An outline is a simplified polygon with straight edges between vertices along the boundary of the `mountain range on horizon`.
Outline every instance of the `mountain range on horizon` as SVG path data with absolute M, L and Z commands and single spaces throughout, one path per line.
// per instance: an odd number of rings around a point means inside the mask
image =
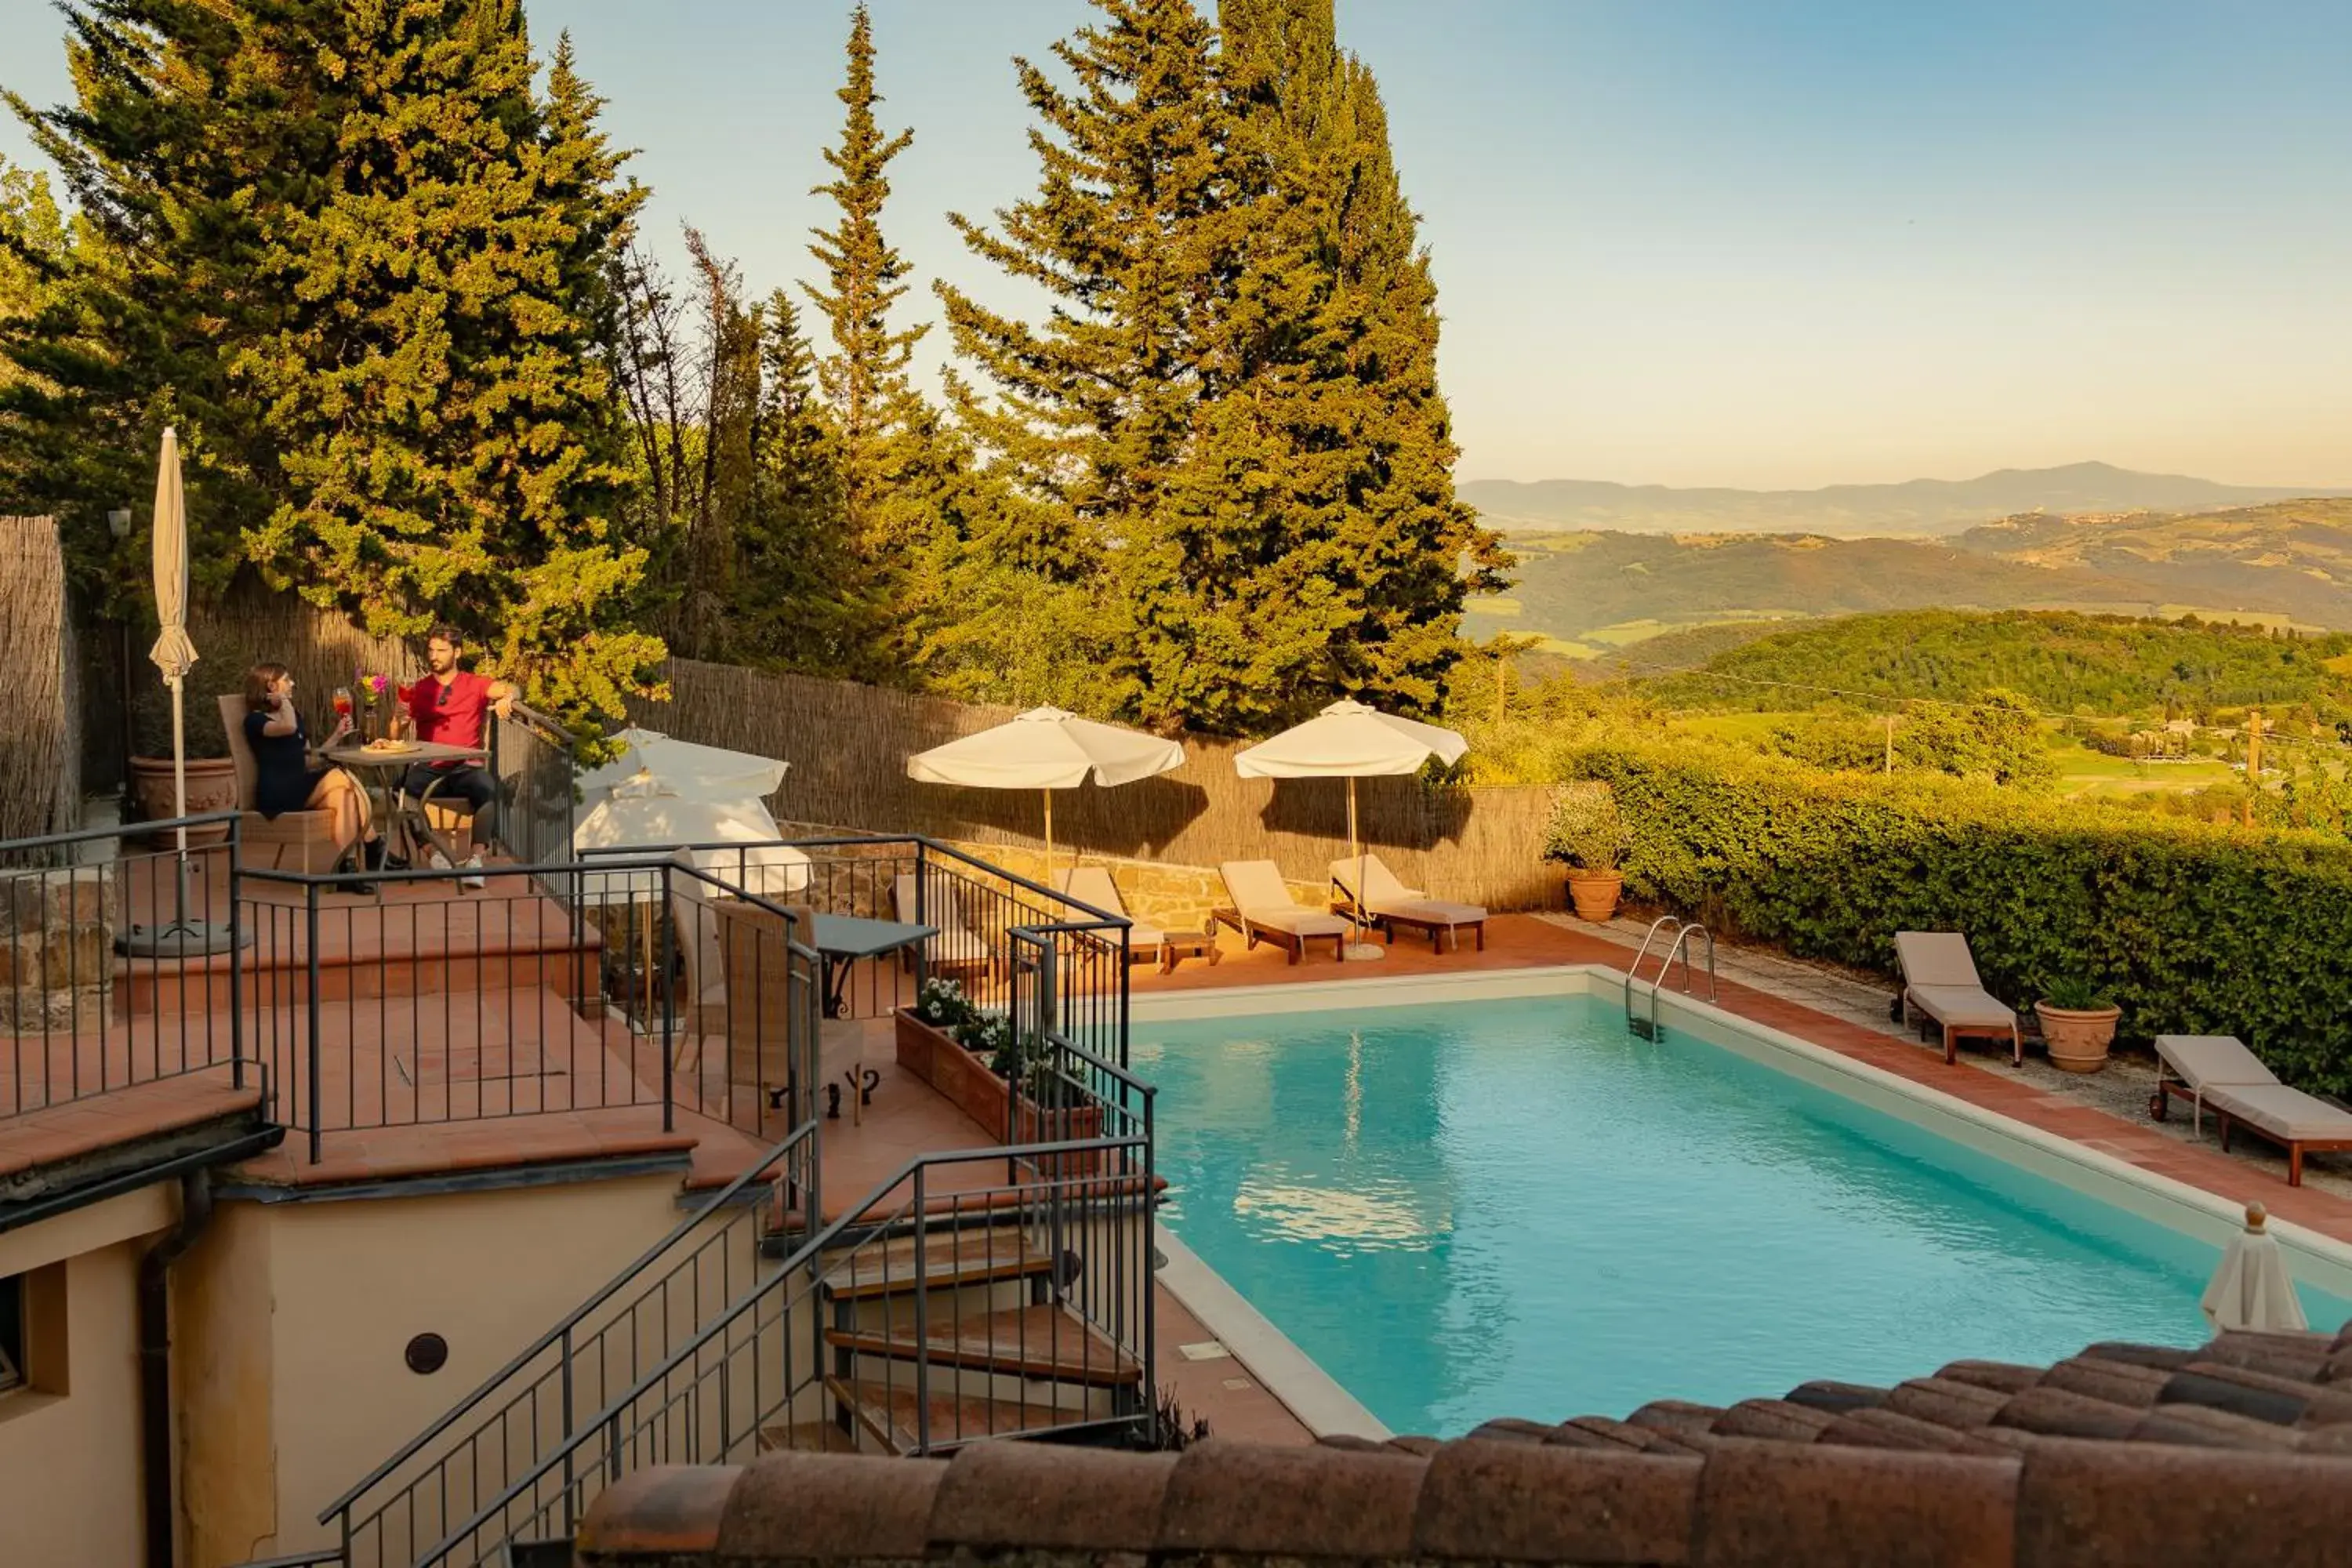
M 2005 468 L 1965 480 L 1923 479 L 1890 484 L 1840 484 L 1811 489 L 1761 490 L 1622 484 L 1599 480 L 1471 480 L 1457 484 L 1457 496 L 1476 509 L 1488 525 L 1507 531 L 1601 531 L 1638 534 L 1800 532 L 1840 538 L 1950 536 L 1995 520 L 2036 511 L 2063 515 L 2143 512 L 2193 513 L 2296 499 L 2352 494 L 2342 489 L 2231 485 L 2189 476 L 2143 473 L 2094 461 L 2035 469 Z

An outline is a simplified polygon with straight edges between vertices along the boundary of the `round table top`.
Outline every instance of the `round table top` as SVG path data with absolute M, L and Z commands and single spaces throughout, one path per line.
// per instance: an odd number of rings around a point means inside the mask
M 369 767 L 407 766 L 421 763 L 468 761 L 478 763 L 487 761 L 486 749 L 453 746 L 436 742 L 412 742 L 399 750 L 370 750 L 362 744 L 344 744 L 323 750 L 320 754 L 338 765 Z

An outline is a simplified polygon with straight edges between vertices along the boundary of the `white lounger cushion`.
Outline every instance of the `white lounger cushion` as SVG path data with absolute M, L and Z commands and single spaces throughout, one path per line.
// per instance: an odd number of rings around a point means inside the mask
M 1906 984 L 1913 987 L 1953 987 L 1980 990 L 1984 989 L 1964 935 L 1957 932 L 1897 932 L 1895 939 L 1898 962 Z
M 909 873 L 895 877 L 892 899 L 896 917 L 902 922 L 929 924 L 938 932 L 924 943 L 925 957 L 934 963 L 959 963 L 985 961 L 991 956 L 987 943 L 966 925 L 950 889 L 935 878 L 923 904 L 923 920 L 917 921 L 916 875 Z
M 1368 893 L 1362 907 L 1373 917 L 1392 916 L 1412 921 L 1447 926 L 1478 924 L 1488 919 L 1483 907 L 1430 898 L 1425 892 L 1405 887 L 1375 854 L 1363 857 L 1363 879 Z M 1333 861 L 1329 868 L 1335 883 L 1353 900 L 1358 859 L 1349 858 Z
M 1127 912 L 1109 871 L 1100 867 L 1073 868 L 1057 875 L 1058 889 L 1080 903 L 1110 915 L 1127 916 Z M 1156 924 L 1129 917 L 1130 923 L 1127 932 L 1127 944 L 1131 948 L 1158 948 L 1165 943 L 1165 930 Z
M 2193 1089 L 2201 1091 L 2219 1087 L 2270 1085 L 2280 1081 L 2236 1037 L 2158 1035 L 2154 1042 L 2158 1057 Z
M 1946 1026 L 2015 1028 L 2018 1021 L 2015 1011 L 1981 989 L 1974 986 L 1913 984 L 1906 991 L 1908 1004 Z
M 2204 1103 L 2284 1142 L 2352 1140 L 2352 1114 L 2306 1093 L 2279 1083 L 2210 1087 L 2203 1093 Z
M 1221 876 L 1237 913 L 1246 921 L 1299 937 L 1344 936 L 1354 928 L 1344 918 L 1299 905 L 1293 900 L 1276 866 L 1272 860 L 1228 861 L 1220 866 Z

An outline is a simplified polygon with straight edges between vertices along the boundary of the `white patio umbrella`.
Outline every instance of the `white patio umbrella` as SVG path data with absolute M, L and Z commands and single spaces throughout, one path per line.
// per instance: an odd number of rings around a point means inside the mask
M 152 578 L 161 630 L 149 657 L 162 673 L 172 697 L 174 818 L 186 816 L 184 682 L 199 656 L 185 629 L 190 574 L 184 488 L 175 427 L 163 431 L 155 494 L 152 546 Z M 186 914 L 187 836 L 184 822 L 176 828 L 175 904 L 173 920 L 161 927 L 133 927 L 122 940 L 125 950 L 148 955 L 166 950 L 180 953 L 222 952 L 231 945 L 228 925 L 189 921 Z
M 2308 1327 L 2279 1244 L 2267 1230 L 2265 1206 L 2256 1202 L 2246 1206 L 2244 1229 L 2230 1240 L 2220 1267 L 2200 1300 L 2200 1309 L 2216 1331 L 2299 1331 Z
M 1036 789 L 1043 794 L 1046 866 L 1050 877 L 1053 865 L 1052 791 L 1080 786 L 1090 777 L 1104 786 L 1121 785 L 1171 771 L 1184 763 L 1184 752 L 1176 742 L 1077 717 L 1058 709 L 1045 707 L 1021 712 L 1010 721 L 908 758 L 907 775 L 920 782 L 999 789 Z
M 759 797 L 719 801 L 677 794 L 650 777 L 622 780 L 578 822 L 574 842 L 583 856 L 620 856 L 635 850 L 647 856 L 674 851 L 678 858 L 757 896 L 772 899 L 804 889 L 811 880 L 810 859 L 803 851 L 777 842 L 782 830 Z M 586 896 L 591 902 L 620 902 L 643 895 L 657 884 L 658 875 L 647 869 L 596 875 Z M 743 848 L 708 847 L 740 844 Z M 682 846 L 705 846 L 689 851 Z
M 1357 778 L 1416 773 L 1432 756 L 1450 764 L 1467 752 L 1468 741 L 1455 731 L 1385 713 L 1360 702 L 1344 700 L 1330 705 L 1316 717 L 1236 754 L 1236 771 L 1243 777 L 1290 778 L 1344 777 L 1348 780 L 1348 815 L 1350 852 L 1358 860 L 1356 910 L 1360 937 L 1363 924 L 1366 849 L 1358 832 Z M 1381 949 L 1360 941 L 1349 946 L 1347 956 L 1360 959 L 1381 957 Z
M 648 777 L 659 781 L 660 792 L 681 797 L 729 802 L 763 799 L 781 787 L 788 764 L 781 761 L 750 753 L 676 740 L 659 732 L 634 727 L 618 733 L 624 749 L 616 759 L 585 773 L 579 779 L 583 805 L 592 806 L 624 781 Z

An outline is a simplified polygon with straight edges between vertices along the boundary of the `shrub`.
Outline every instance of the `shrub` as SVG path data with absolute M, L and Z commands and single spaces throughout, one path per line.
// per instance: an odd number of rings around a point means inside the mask
M 2003 997 L 2027 1002 L 2063 977 L 2078 976 L 2123 1009 L 2122 1033 L 2139 1039 L 2165 1032 L 2238 1034 L 2284 1077 L 2325 1092 L 2352 1092 L 2352 967 L 2342 961 L 2347 931 L 2352 931 L 2352 845 L 2314 833 L 2241 829 L 2181 819 L 2084 808 L 1954 780 L 1816 773 L 1769 758 L 1627 742 L 1584 748 L 1570 760 L 1576 776 L 1607 783 L 1632 837 L 1624 868 L 1635 893 L 1695 913 L 1713 925 L 1810 954 L 1891 972 L 1895 931 L 1964 931 L 1989 986 Z
M 2063 975 L 2053 979 L 2043 987 L 2041 999 L 2054 1008 L 2072 1011 L 2089 1011 L 2101 1009 L 2110 1005 L 2097 985 L 2077 975 Z
M 1545 858 L 1569 863 L 1587 870 L 1607 872 L 1617 868 L 1632 847 L 1631 837 L 1610 790 L 1603 786 L 1570 784 L 1559 790 L 1546 834 Z
M 915 1017 L 923 1023 L 958 1036 L 978 1017 L 978 1010 L 954 981 L 934 978 L 923 983 L 911 1010 Z

